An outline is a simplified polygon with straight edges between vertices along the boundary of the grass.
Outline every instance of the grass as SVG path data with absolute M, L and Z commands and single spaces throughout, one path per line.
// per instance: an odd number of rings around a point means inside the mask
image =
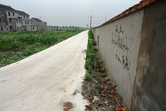
M 85 66 L 84 66 L 88 73 L 88 75 L 90 75 L 94 69 L 95 67 L 99 67 L 99 62 L 98 64 L 99 57 L 96 53 L 97 50 L 95 46 L 96 46 L 93 33 L 91 32 L 93 31 L 89 31 L 88 34 L 88 44 L 86 52 L 86 56 L 87 54 L 86 59 Z M 87 74 L 86 72 L 85 79 L 86 80 L 87 80 L 86 77 L 87 79 Z
M 86 60 L 85 65 L 85 69 L 88 70 L 89 64 L 90 66 L 89 60 Z
M 46 32 L 41 30 L 40 30 L 38 31 L 31 31 L 13 32 L 1 32 L 0 35 L 0 67 L 16 62 L 22 59 L 26 58 L 26 57 L 43 50 L 47 48 L 68 38 L 80 32 L 81 31 L 75 30 L 55 31 Z
M 88 38 L 89 36 L 88 41 L 88 46 L 86 52 L 87 56 L 86 59 L 85 67 L 87 70 L 87 71 L 91 72 L 94 68 L 95 66 L 95 62 L 96 64 L 99 58 L 97 54 L 96 53 L 97 50 L 95 46 L 96 44 L 95 43 L 94 36 L 91 30 L 90 32 L 89 30 L 88 34 Z

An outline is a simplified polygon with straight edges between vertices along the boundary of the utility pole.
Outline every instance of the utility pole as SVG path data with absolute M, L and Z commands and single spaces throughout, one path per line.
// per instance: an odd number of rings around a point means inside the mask
M 92 23 L 92 14 L 90 17 L 90 29 L 91 31 Z

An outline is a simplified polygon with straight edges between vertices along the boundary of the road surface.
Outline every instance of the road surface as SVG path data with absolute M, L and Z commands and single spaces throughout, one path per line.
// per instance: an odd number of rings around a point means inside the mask
M 85 31 L 68 39 L 45 50 L 31 56 L 23 60 L 13 64 L 0 68 L 0 111 L 63 111 L 65 107 L 71 110 L 69 111 L 83 111 L 87 102 L 81 94 L 81 86 L 85 73 L 84 65 L 85 63 L 85 59 L 86 55 L 84 51 L 87 47 L 88 37 L 88 31 Z

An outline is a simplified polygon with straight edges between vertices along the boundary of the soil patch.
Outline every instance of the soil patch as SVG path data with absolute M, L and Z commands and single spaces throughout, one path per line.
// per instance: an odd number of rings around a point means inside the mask
M 78 89 L 74 91 L 72 95 L 76 95 L 77 93 L 81 93 L 80 92 Z
M 73 108 L 73 104 L 70 102 L 66 102 L 63 104 L 64 110 L 64 111 L 68 111 Z

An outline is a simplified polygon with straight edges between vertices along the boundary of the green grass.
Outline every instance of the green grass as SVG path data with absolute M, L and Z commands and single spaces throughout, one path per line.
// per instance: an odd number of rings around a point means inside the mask
M 90 78 L 91 80 L 92 78 L 92 76 L 91 75 L 95 69 L 98 69 L 100 65 L 98 61 L 99 59 L 99 57 L 96 52 L 97 52 L 96 44 L 94 38 L 94 36 L 91 30 L 88 32 L 88 44 L 86 52 L 86 59 L 85 66 L 84 66 L 88 73 L 85 74 L 85 78 L 86 80 Z
M 88 69 L 89 65 L 90 65 L 89 60 L 86 60 L 85 63 L 85 69 L 89 70 Z
M 39 31 L 31 31 L 13 32 L 1 32 L 0 35 L 0 67 L 10 64 L 25 58 L 28 56 L 38 52 L 45 49 L 70 37 L 80 32 L 81 31 L 75 30 L 55 31 L 46 32 L 41 30 Z
M 95 46 L 96 44 L 95 43 L 94 36 L 91 30 L 90 32 L 89 30 L 88 35 L 88 44 L 86 52 L 87 55 L 86 60 L 85 67 L 87 70 L 87 71 L 91 72 L 94 68 L 94 63 L 95 65 L 96 61 L 98 61 L 99 58 L 97 54 L 96 56 L 96 50 L 97 50 Z
M 87 72 L 85 75 L 85 80 L 90 81 L 91 81 L 93 77 Z

